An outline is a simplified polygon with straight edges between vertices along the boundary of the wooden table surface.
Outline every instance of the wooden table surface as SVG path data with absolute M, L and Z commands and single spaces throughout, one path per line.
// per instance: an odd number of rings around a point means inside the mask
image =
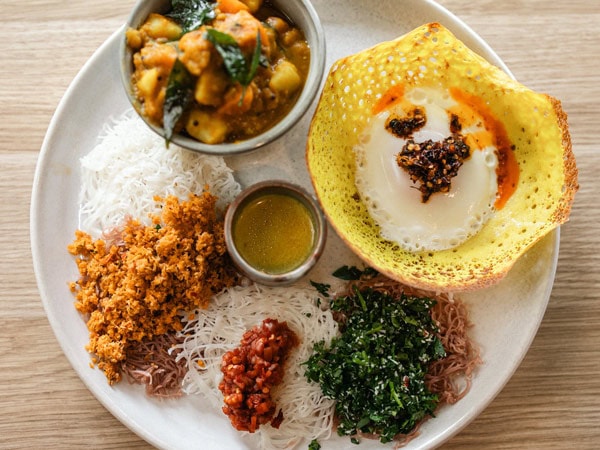
M 593 0 L 571 0 L 563 3 L 543 0 L 439 0 L 441 4 L 459 16 L 489 43 L 523 84 L 561 99 L 567 112 L 581 180 L 570 221 L 562 227 L 561 249 L 555 285 L 541 327 L 521 366 L 489 407 L 460 433 L 444 445 L 443 449 L 517 448 L 526 449 L 599 448 L 600 439 L 600 219 L 596 189 L 600 190 L 600 177 L 593 170 L 600 167 L 600 2 Z M 116 448 L 139 449 L 151 447 L 115 419 L 89 392 L 65 358 L 44 313 L 34 276 L 29 240 L 29 207 L 34 171 L 45 132 L 54 111 L 70 82 L 95 49 L 125 21 L 134 0 L 69 0 L 2 0 L 0 55 L 0 269 L 0 449 L 11 448 Z

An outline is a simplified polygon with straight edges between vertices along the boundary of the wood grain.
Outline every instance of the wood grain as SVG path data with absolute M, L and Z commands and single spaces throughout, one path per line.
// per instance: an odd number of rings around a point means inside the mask
M 561 249 L 556 279 L 549 306 L 537 336 L 519 369 L 489 407 L 477 419 L 441 448 L 448 449 L 530 449 L 597 448 L 600 443 L 600 272 L 600 214 L 595 195 L 600 183 L 596 170 L 600 165 L 600 76 L 600 4 L 595 0 L 572 0 L 568 2 L 548 2 L 544 0 L 442 0 L 438 1 L 465 21 L 494 48 L 518 79 L 530 87 L 561 99 L 569 118 L 575 155 L 580 172 L 580 185 L 570 221 L 562 227 Z M 94 2 L 83 0 L 3 0 L 0 18 L 4 39 L 0 40 L 0 200 L 0 364 L 0 448 L 103 449 L 143 449 L 152 448 L 121 424 L 89 393 L 64 356 L 47 321 L 36 286 L 29 245 L 29 210 L 32 180 L 39 150 L 52 115 L 70 82 L 96 49 L 122 24 L 134 2 L 130 0 Z

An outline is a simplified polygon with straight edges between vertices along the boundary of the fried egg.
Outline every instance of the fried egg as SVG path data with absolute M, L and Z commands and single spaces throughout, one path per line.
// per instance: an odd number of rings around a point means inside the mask
M 306 160 L 315 192 L 332 227 L 348 246 L 369 265 L 388 277 L 414 287 L 436 291 L 455 292 L 487 287 L 503 279 L 519 257 L 546 235 L 568 219 L 578 183 L 576 166 L 566 116 L 559 101 L 548 95 L 532 91 L 474 52 L 439 23 L 427 23 L 392 41 L 384 42 L 336 61 L 330 69 L 312 120 L 307 141 Z M 456 129 L 452 116 L 456 116 L 460 125 L 460 141 L 469 147 L 455 176 L 438 191 L 423 193 L 421 181 L 413 185 L 412 160 L 405 160 L 403 135 L 393 126 L 394 136 L 389 135 L 390 118 L 404 117 L 416 104 L 425 110 L 425 124 L 417 113 L 412 116 L 418 126 L 405 136 L 413 142 L 433 141 L 438 142 Z M 394 156 L 402 151 L 395 161 L 403 167 L 394 167 Z
M 408 173 L 396 163 L 396 155 L 408 140 L 404 137 L 399 137 L 389 131 L 386 126 L 390 117 L 407 117 L 415 106 L 424 111 L 425 125 L 410 135 L 414 142 L 441 141 L 452 134 L 450 123 L 450 111 L 456 110 L 458 105 L 448 92 L 430 88 L 415 88 L 405 94 L 403 105 L 379 113 L 362 133 L 359 144 L 355 148 L 357 164 L 356 179 L 357 188 L 371 215 L 380 227 L 381 235 L 410 251 L 443 250 L 455 247 L 479 231 L 493 212 L 498 187 L 496 171 L 498 166 L 497 149 L 494 145 L 487 145 L 481 149 L 471 149 L 471 156 L 464 161 L 451 183 L 449 192 L 436 192 L 425 202 Z M 462 130 L 462 134 L 476 135 L 485 131 L 483 127 L 484 119 L 478 117 L 469 127 Z

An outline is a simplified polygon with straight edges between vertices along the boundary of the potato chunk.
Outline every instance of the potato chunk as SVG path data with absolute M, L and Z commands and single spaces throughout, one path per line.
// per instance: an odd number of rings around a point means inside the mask
M 223 96 L 229 82 L 227 75 L 224 71 L 217 67 L 210 66 L 201 74 L 196 83 L 194 95 L 195 99 L 199 104 L 218 107 L 223 103 Z
M 162 38 L 168 40 L 176 40 L 181 36 L 182 30 L 180 26 L 172 20 L 162 15 L 154 13 L 151 13 L 141 29 L 144 32 L 150 37 L 154 39 L 158 39 Z
M 173 46 L 166 44 L 157 44 L 143 47 L 140 52 L 136 53 L 134 56 L 135 71 L 133 75 L 133 79 L 135 83 L 136 94 L 143 105 L 145 116 L 158 124 L 162 120 L 163 110 L 163 102 L 169 75 L 177 56 L 177 52 Z
M 139 50 L 144 44 L 142 35 L 140 31 L 136 29 L 132 28 L 128 28 L 125 33 L 127 45 L 133 50 Z
M 195 109 L 190 112 L 187 120 L 185 128 L 188 133 L 194 138 L 207 144 L 218 144 L 223 142 L 226 137 L 228 129 L 226 122 L 218 116 L 210 114 L 201 110 Z
M 295 65 L 288 61 L 284 60 L 277 65 L 269 83 L 269 87 L 274 91 L 286 95 L 288 95 L 296 91 L 300 86 L 302 82 L 302 79 Z
M 158 84 L 159 72 L 157 68 L 153 68 L 148 70 L 143 71 L 137 83 L 137 88 L 139 93 L 144 97 L 149 97 L 154 95 Z
M 246 4 L 250 11 L 250 12 L 255 13 L 259 10 L 263 2 L 263 0 L 240 0 L 245 4 Z

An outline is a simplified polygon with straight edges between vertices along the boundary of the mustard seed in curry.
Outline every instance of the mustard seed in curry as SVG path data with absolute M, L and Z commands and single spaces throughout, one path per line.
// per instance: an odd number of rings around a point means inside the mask
M 311 51 L 302 31 L 291 23 L 266 0 L 219 0 L 204 2 L 204 10 L 199 11 L 186 7 L 186 1 L 172 2 L 173 9 L 165 15 L 152 13 L 138 29 L 129 28 L 126 32 L 127 45 L 134 51 L 132 83 L 140 111 L 150 122 L 163 127 L 168 142 L 173 133 L 180 132 L 207 144 L 234 142 L 251 138 L 271 128 L 289 112 L 297 100 L 308 75 Z

